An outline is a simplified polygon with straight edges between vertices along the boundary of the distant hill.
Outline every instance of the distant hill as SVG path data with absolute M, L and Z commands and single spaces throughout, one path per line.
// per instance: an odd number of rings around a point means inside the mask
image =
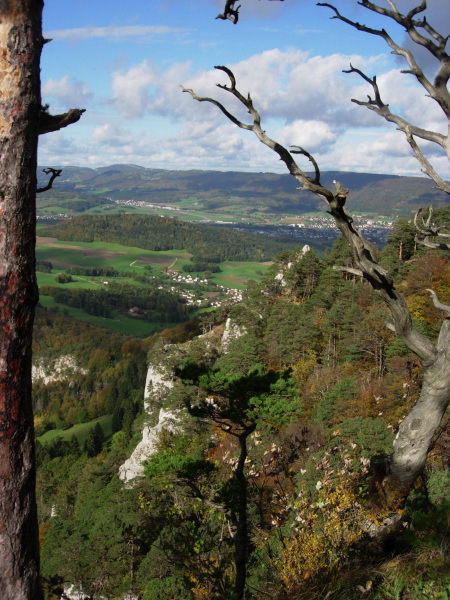
M 177 171 L 150 169 L 135 165 L 119 164 L 94 169 L 70 166 L 64 167 L 61 176 L 55 181 L 54 188 L 47 193 L 37 195 L 38 214 L 75 213 L 86 212 L 93 213 L 116 209 L 118 202 L 128 202 L 130 211 L 137 210 L 133 203 L 142 202 L 179 207 L 187 211 L 229 215 L 243 219 L 257 215 L 297 215 L 324 210 L 324 204 L 309 192 L 300 192 L 294 178 L 288 174 L 203 171 L 199 170 Z M 325 185 L 332 186 L 332 179 L 337 179 L 351 190 L 348 201 L 350 209 L 354 212 L 391 216 L 407 216 L 419 207 L 431 204 L 436 207 L 448 205 L 448 196 L 434 189 L 430 179 L 419 177 L 402 177 L 393 175 L 345 172 L 324 172 L 322 178 Z M 38 173 L 40 185 L 46 180 L 41 166 Z M 190 219 L 188 214 L 180 217 Z

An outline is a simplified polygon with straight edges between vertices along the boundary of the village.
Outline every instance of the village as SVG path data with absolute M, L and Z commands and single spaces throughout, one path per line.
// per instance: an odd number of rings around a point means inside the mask
M 242 301 L 242 291 L 238 289 L 228 288 L 222 285 L 216 284 L 208 279 L 190 275 L 191 274 L 184 275 L 176 270 L 169 269 L 167 272 L 169 279 L 177 285 L 166 287 L 160 284 L 157 289 L 165 289 L 174 293 L 178 293 L 180 297 L 184 299 L 189 306 L 195 306 L 199 308 L 216 307 L 228 306 L 236 303 Z

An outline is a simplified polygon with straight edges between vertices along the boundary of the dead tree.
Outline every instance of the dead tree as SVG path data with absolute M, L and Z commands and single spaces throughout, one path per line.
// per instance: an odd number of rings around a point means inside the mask
M 232 23 L 237 24 L 239 17 L 239 10 L 241 7 L 240 5 L 235 8 L 234 7 L 236 0 L 226 0 L 224 11 L 223 13 L 216 16 L 216 19 L 226 20 L 230 20 Z
M 35 497 L 34 435 L 31 392 L 31 349 L 34 314 L 38 295 L 35 275 L 36 185 L 37 146 L 39 133 L 58 129 L 73 121 L 77 114 L 57 116 L 49 126 L 41 127 L 40 56 L 44 41 L 42 37 L 42 0 L 1 0 L 0 5 L 0 71 L 2 75 L 0 113 L 0 566 L 0 587 L 2 600 L 40 600 L 38 530 Z
M 385 40 L 394 55 L 402 56 L 410 67 L 400 72 L 412 75 L 424 89 L 428 97 L 435 101 L 444 115 L 447 125 L 450 121 L 450 94 L 448 88 L 448 83 L 450 76 L 450 57 L 446 50 L 448 37 L 441 34 L 428 22 L 426 16 L 418 18 L 427 8 L 427 0 L 421 0 L 420 4 L 405 14 L 400 13 L 395 0 L 387 0 L 390 8 L 385 8 L 367 0 L 361 0 L 358 4 L 393 21 L 403 27 L 411 40 L 435 58 L 439 66 L 433 80 L 429 79 L 419 65 L 412 51 L 398 44 L 385 29 L 375 29 L 351 20 L 340 14 L 337 8 L 328 3 L 318 3 L 318 6 L 328 7 L 335 12 L 333 19 L 338 19 L 360 31 L 380 37 Z M 366 101 L 351 99 L 355 103 L 368 108 L 387 121 L 395 124 L 405 135 L 415 157 L 419 161 L 423 172 L 435 182 L 438 189 L 450 194 L 450 184 L 441 177 L 425 155 L 420 145 L 421 142 L 430 142 L 440 147 L 450 160 L 450 128 L 447 129 L 447 135 L 425 129 L 411 123 L 402 116 L 391 111 L 390 107 L 382 99 L 376 76 L 371 78 L 351 65 L 347 73 L 356 73 L 372 86 L 373 96 L 369 95 Z
M 389 326 L 418 358 L 423 366 L 423 383 L 419 399 L 401 424 L 394 445 L 394 450 L 387 460 L 382 485 L 383 502 L 389 510 L 395 510 L 406 498 L 410 487 L 423 471 L 431 441 L 439 425 L 450 400 L 450 363 L 448 356 L 450 349 L 450 307 L 438 303 L 445 315 L 437 342 L 433 341 L 414 328 L 409 310 L 403 297 L 396 289 L 392 277 L 378 263 L 371 244 L 362 236 L 345 206 L 349 191 L 338 182 L 334 183 L 334 191 L 322 185 L 319 165 L 308 151 L 300 147 L 289 150 L 268 136 L 261 126 L 261 119 L 249 94 L 245 96 L 237 89 L 235 76 L 227 67 L 215 67 L 226 74 L 229 79 L 229 85 L 217 84 L 220 88 L 234 97 L 245 107 L 251 118 L 251 123 L 242 122 L 218 101 L 208 97 L 199 97 L 193 90 L 182 87 L 183 91 L 188 93 L 197 101 L 210 103 L 218 107 L 229 120 L 240 128 L 253 132 L 260 141 L 276 153 L 285 164 L 289 172 L 301 185 L 301 189 L 311 191 L 326 202 L 338 228 L 352 248 L 357 269 L 351 270 L 368 281 L 387 306 L 392 316 L 392 321 Z M 314 175 L 310 175 L 297 164 L 293 154 L 304 155 L 313 165 Z
M 236 4 L 237 0 L 226 0 L 225 3 L 224 12 L 216 16 L 216 19 L 229 20 L 234 24 L 237 24 L 239 17 L 239 10 L 242 6 L 240 5 L 234 8 L 234 4 Z M 278 1 L 282 2 L 285 0 L 268 0 L 271 1 Z
M 415 238 L 416 243 L 423 245 L 429 248 L 443 250 L 450 250 L 450 233 L 446 233 L 442 231 L 442 226 L 436 225 L 433 221 L 433 207 L 428 207 L 428 215 L 426 219 L 422 217 L 422 223 L 417 222 L 423 210 L 422 208 L 417 211 L 414 218 L 414 223 L 417 231 Z

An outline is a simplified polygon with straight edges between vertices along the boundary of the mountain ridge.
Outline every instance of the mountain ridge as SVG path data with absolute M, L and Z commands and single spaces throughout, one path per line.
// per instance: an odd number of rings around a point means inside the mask
M 38 197 L 38 210 L 52 205 L 64 208 L 66 203 L 79 203 L 68 207 L 75 213 L 93 209 L 113 203 L 133 202 L 175 206 L 215 213 L 228 213 L 241 216 L 270 214 L 275 215 L 296 215 L 323 211 L 323 203 L 310 192 L 299 191 L 298 182 L 288 174 L 239 172 L 233 171 L 177 170 L 152 169 L 132 164 L 114 164 L 109 166 L 94 168 L 70 166 L 64 167 L 52 190 Z M 382 174 L 330 171 L 322 173 L 322 183 L 330 188 L 334 179 L 341 181 L 350 191 L 348 203 L 351 211 L 355 212 L 391 216 L 409 216 L 412 212 L 425 205 L 444 206 L 448 203 L 448 197 L 433 187 L 433 182 L 424 177 L 412 177 Z M 42 172 L 43 167 L 39 167 L 38 177 L 40 185 L 46 180 Z

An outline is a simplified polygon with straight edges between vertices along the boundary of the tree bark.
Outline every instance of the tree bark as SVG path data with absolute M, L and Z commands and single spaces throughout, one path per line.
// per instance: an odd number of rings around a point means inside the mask
M 256 429 L 256 424 L 252 423 L 246 427 L 244 431 L 236 436 L 239 441 L 240 451 L 238 463 L 233 476 L 237 483 L 238 494 L 236 500 L 236 506 L 231 515 L 231 519 L 236 530 L 233 540 L 235 548 L 235 568 L 234 599 L 240 600 L 244 597 L 247 575 L 247 565 L 249 550 L 248 518 L 247 511 L 248 500 L 247 479 L 244 472 L 246 459 L 248 454 L 247 449 L 247 438 Z
M 394 451 L 390 458 L 390 477 L 410 486 L 422 472 L 425 465 L 427 455 L 432 439 L 440 424 L 450 399 L 450 363 L 447 350 L 441 351 L 435 362 L 428 367 L 424 368 L 424 378 L 419 398 L 415 405 L 402 422 L 394 443 Z
M 0 169 L 0 436 L 0 587 L 2 600 L 42 600 L 42 594 L 39 582 L 39 555 L 35 489 L 34 438 L 31 392 L 31 348 L 32 330 L 37 294 L 35 275 L 35 200 L 38 132 L 40 105 L 40 55 L 42 47 L 42 0 L 0 0 Z

